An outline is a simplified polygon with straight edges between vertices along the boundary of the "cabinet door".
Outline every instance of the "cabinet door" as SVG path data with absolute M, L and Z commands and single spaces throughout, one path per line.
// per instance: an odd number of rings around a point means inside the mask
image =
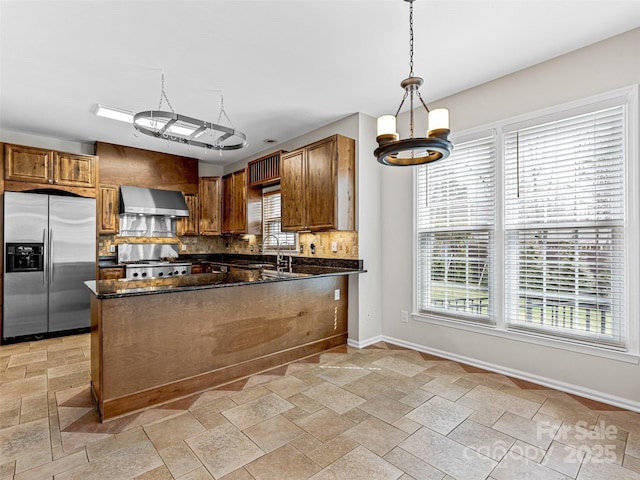
M 126 276 L 125 269 L 124 267 L 109 267 L 105 268 L 99 268 L 99 280 L 109 280 L 123 278 Z
M 201 235 L 221 235 L 221 182 L 220 177 L 201 177 L 199 185 L 199 229 Z
M 307 212 L 307 227 L 312 230 L 335 229 L 336 225 L 337 198 L 336 191 L 336 165 L 337 161 L 335 138 L 331 138 L 311 145 L 306 149 L 306 178 L 305 201 Z
M 305 154 L 304 149 L 300 149 L 282 155 L 280 163 L 281 185 L 281 209 L 282 231 L 296 231 L 306 229 L 303 192 L 305 191 L 304 175 L 305 165 Z
M 106 185 L 100 185 L 98 192 L 98 200 L 97 204 L 98 208 L 98 217 L 97 222 L 99 234 L 118 234 L 118 189 L 116 186 Z
M 222 227 L 222 233 L 232 233 L 233 221 L 232 217 L 234 196 L 233 198 L 233 178 L 231 174 L 222 177 Z
M 232 199 L 231 228 L 234 233 L 247 233 L 247 219 L 246 215 L 247 207 L 247 197 L 246 170 L 242 170 L 232 174 Z
M 189 212 L 189 217 L 180 218 L 178 224 L 178 235 L 198 235 L 198 196 L 190 194 L 185 194 L 184 196 Z
M 53 173 L 53 184 L 77 187 L 95 188 L 96 184 L 96 157 L 88 155 L 82 155 L 54 152 Z
M 53 151 L 36 148 L 5 144 L 5 179 L 11 181 L 19 181 L 37 183 L 50 183 L 53 158 Z

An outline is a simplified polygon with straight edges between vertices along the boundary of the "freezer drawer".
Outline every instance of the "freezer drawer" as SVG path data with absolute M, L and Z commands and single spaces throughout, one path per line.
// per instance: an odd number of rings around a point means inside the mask
M 47 295 L 47 287 L 45 281 L 44 272 L 17 272 L 5 274 L 4 281 L 4 308 L 3 337 L 8 338 L 18 336 L 46 333 L 47 329 L 47 312 L 48 308 Z

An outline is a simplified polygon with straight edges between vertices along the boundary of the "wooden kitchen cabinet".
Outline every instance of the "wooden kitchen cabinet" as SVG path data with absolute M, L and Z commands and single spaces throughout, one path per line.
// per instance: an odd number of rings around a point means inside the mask
M 198 210 L 198 195 L 186 194 L 184 196 L 189 212 L 189 217 L 180 218 L 178 224 L 178 235 L 184 236 L 191 235 L 198 235 L 198 217 L 199 213 Z
M 82 195 L 95 197 L 95 189 L 97 182 L 97 157 L 90 155 L 71 154 L 33 147 L 5 144 L 4 153 L 5 181 L 10 182 L 23 182 L 11 185 L 13 190 L 22 190 L 40 188 L 59 188 Z
M 199 180 L 199 199 L 198 206 L 199 213 L 198 226 L 200 235 L 221 235 L 221 181 L 220 177 L 201 177 Z
M 100 185 L 98 189 L 98 196 L 97 206 L 98 208 L 97 217 L 98 234 L 118 234 L 118 187 L 111 185 Z
M 96 173 L 97 169 L 95 156 L 71 154 L 67 153 L 53 152 L 53 183 L 68 186 L 77 187 L 96 188 Z
M 280 163 L 282 213 L 282 231 L 355 230 L 355 140 L 339 135 L 335 135 L 294 151 L 282 154 Z
M 126 274 L 126 267 L 104 267 L 99 269 L 99 280 L 112 280 L 116 279 L 125 278 Z
M 226 175 L 222 179 L 222 203 L 223 207 L 222 224 L 222 234 L 261 234 L 261 192 L 259 189 L 249 188 L 247 184 L 246 168 Z

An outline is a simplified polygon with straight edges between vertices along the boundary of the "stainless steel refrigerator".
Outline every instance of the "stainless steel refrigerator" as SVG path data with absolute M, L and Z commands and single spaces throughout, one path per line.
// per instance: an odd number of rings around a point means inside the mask
M 16 192 L 4 192 L 4 239 L 3 252 L 5 256 L 4 278 L 3 339 L 90 327 L 90 300 L 89 293 L 83 282 L 95 279 L 96 199 L 76 197 Z

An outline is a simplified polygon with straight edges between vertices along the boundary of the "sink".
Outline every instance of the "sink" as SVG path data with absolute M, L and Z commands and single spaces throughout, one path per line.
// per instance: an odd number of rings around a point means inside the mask
M 304 273 L 289 272 L 287 271 L 277 272 L 276 270 L 264 269 L 261 272 L 261 279 L 284 278 L 293 278 L 310 276 L 312 274 Z

